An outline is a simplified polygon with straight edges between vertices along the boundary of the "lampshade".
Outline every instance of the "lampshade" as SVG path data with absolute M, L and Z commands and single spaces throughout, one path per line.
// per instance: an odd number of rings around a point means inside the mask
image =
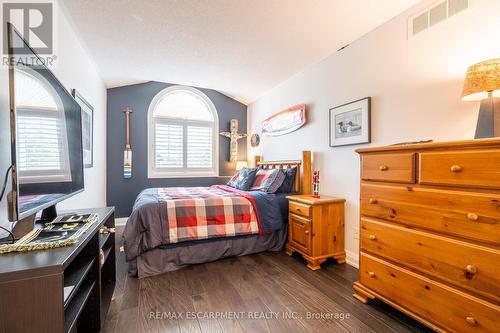
M 492 92 L 494 97 L 500 97 L 500 58 L 496 58 L 478 63 L 473 65 L 468 69 L 465 80 L 461 99 L 473 101 L 488 98 L 488 92 Z
M 247 161 L 237 161 L 236 166 L 236 170 L 238 170 L 238 171 L 248 166 L 248 165 Z

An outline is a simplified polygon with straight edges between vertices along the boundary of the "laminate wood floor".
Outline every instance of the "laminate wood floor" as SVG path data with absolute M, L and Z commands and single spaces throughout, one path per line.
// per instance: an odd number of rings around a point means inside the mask
M 120 252 L 122 227 L 117 227 L 117 282 L 114 297 L 105 323 L 104 332 L 253 332 L 428 332 L 432 331 L 382 302 L 372 302 L 368 305 L 363 304 L 353 298 L 352 284 L 357 278 L 358 270 L 346 264 L 325 263 L 320 271 L 310 271 L 300 256 L 289 257 L 282 252 L 269 252 L 246 256 L 230 258 L 210 263 L 191 266 L 180 270 L 149 278 L 139 279 L 128 277 L 124 254 Z

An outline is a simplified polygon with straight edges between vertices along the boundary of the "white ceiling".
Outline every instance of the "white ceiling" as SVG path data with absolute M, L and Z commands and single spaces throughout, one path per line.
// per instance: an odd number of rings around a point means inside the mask
M 159 0 L 137 1 L 111 0 L 63 0 L 65 10 L 88 51 L 98 67 L 101 76 L 107 86 L 112 87 L 138 82 L 153 80 L 215 89 L 248 104 L 275 86 L 307 67 L 323 59 L 341 47 L 353 41 L 417 3 L 419 0 Z

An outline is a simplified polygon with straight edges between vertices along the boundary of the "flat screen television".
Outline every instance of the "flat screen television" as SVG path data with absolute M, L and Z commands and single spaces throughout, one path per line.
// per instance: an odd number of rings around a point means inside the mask
M 9 196 L 9 221 L 16 221 L 29 217 L 42 210 L 42 219 L 51 220 L 56 215 L 55 204 L 82 191 L 84 187 L 81 117 L 81 108 L 68 91 L 47 67 L 26 41 L 12 25 L 8 23 L 8 43 L 10 64 L 9 69 L 9 81 L 11 125 L 12 191 Z

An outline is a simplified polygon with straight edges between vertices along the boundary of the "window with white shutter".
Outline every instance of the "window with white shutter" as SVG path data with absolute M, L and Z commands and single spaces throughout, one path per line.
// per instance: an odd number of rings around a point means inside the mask
M 161 91 L 153 100 L 148 111 L 148 178 L 193 177 L 200 176 L 218 176 L 218 135 L 218 118 L 216 110 L 213 104 L 207 96 L 198 90 L 190 87 L 174 86 Z
M 32 71 L 16 70 L 16 128 L 17 134 L 16 147 L 17 153 L 16 157 L 20 183 L 67 181 L 71 180 L 65 122 L 62 104 L 57 94 L 45 79 Z

